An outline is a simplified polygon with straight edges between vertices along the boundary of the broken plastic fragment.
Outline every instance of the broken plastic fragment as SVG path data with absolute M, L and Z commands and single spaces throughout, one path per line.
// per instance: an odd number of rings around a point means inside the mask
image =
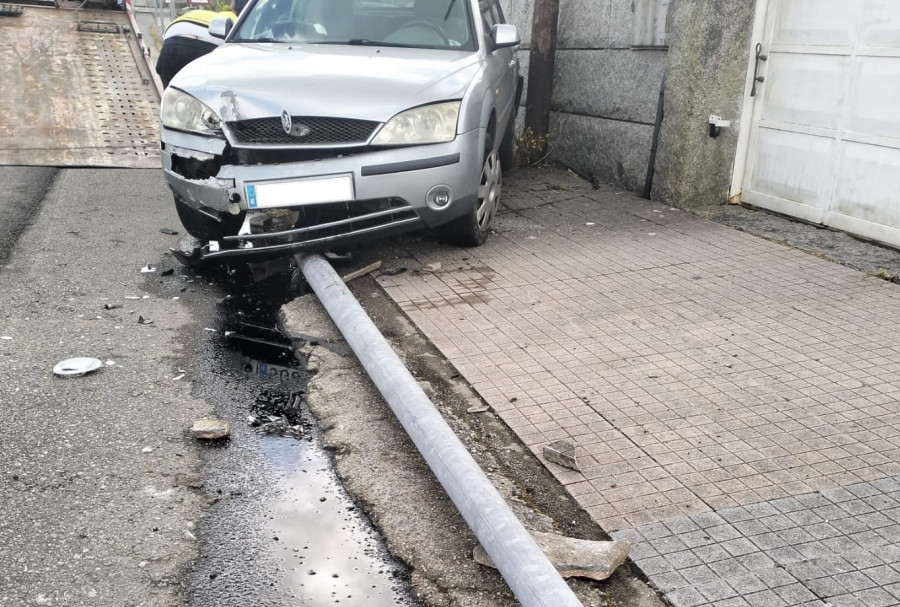
M 156 267 L 149 264 L 148 264 L 141 268 L 141 273 L 153 273 L 157 271 Z
M 102 365 L 101 361 L 95 358 L 85 357 L 80 357 L 63 360 L 52 369 L 54 374 L 62 376 L 70 376 L 83 375 L 99 369 Z
M 167 228 L 161 228 L 160 232 L 167 235 L 177 235 L 179 232 L 176 230 L 171 229 Z
M 152 324 L 154 320 L 147 318 L 142 317 L 144 316 L 139 316 L 138 321 L 139 324 Z
M 353 253 L 348 251 L 344 252 L 336 252 L 331 250 L 324 252 L 324 257 L 331 261 L 352 261 L 353 257 Z

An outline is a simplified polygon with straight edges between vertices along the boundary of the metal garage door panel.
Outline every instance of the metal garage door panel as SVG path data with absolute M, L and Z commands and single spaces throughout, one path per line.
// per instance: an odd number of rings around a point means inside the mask
M 765 81 L 759 85 L 754 108 L 741 200 L 803 219 L 843 229 L 865 237 L 900 246 L 900 149 L 900 2 L 896 0 L 770 0 L 764 37 L 761 43 L 769 61 L 759 64 Z
M 848 2 L 844 0 L 781 0 L 777 2 L 776 21 L 772 43 L 777 44 L 791 44 L 821 46 L 848 45 L 853 42 L 853 26 L 857 21 L 857 13 L 860 7 L 858 2 Z
M 836 141 L 830 138 L 772 129 L 760 128 L 753 162 L 754 166 L 750 190 L 769 205 L 777 205 L 779 212 L 788 212 L 781 201 L 791 201 L 798 206 L 797 214 L 810 221 L 819 221 L 828 207 L 833 181 L 833 149 Z
M 847 116 L 846 129 L 852 133 L 896 139 L 900 146 L 900 89 L 900 60 L 895 57 L 859 57 L 857 61 L 856 68 L 855 85 L 851 93 Z
M 861 46 L 876 47 L 900 48 L 900 7 L 897 0 L 868 0 L 865 7 L 859 41 Z
M 843 82 L 849 77 L 850 57 L 835 55 L 812 55 L 780 53 L 771 57 L 767 80 L 766 102 L 762 116 L 763 120 L 833 129 L 838 128 L 839 110 L 843 95 L 843 88 L 835 86 L 835 82 Z
M 900 189 L 900 150 L 893 148 L 882 148 L 872 145 L 846 142 L 842 147 L 842 170 L 838 180 L 831 211 L 827 214 L 827 225 L 878 241 L 900 246 L 900 205 L 896 204 L 897 194 Z

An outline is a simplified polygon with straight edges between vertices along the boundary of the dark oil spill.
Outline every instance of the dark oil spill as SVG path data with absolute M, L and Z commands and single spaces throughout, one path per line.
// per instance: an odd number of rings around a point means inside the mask
M 192 571 L 188 604 L 217 607 L 341 605 L 367 607 L 416 605 L 408 591 L 406 570 L 391 557 L 371 523 L 344 490 L 334 472 L 330 454 L 322 447 L 318 428 L 305 403 L 306 376 L 290 345 L 275 329 L 278 306 L 288 299 L 289 276 L 279 276 L 263 285 L 242 283 L 228 287 L 232 293 L 217 306 L 215 331 L 205 331 L 206 341 L 198 360 L 194 395 L 214 405 L 219 416 L 232 422 L 231 439 L 205 448 L 206 471 L 204 492 L 213 503 L 209 514 L 196 529 L 202 556 Z

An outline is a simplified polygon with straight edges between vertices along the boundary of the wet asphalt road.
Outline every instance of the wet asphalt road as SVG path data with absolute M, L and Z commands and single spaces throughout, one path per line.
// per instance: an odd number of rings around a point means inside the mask
M 251 406 L 268 386 L 245 371 L 261 363 L 230 347 L 228 333 L 243 324 L 274 326 L 277 294 L 255 295 L 221 271 L 199 274 L 180 265 L 168 252 L 181 236 L 162 234 L 161 229 L 182 230 L 159 170 L 30 169 L 0 167 L 0 450 L 0 606 L 51 605 L 131 606 L 218 605 L 387 605 L 406 604 L 403 574 L 334 478 L 331 463 L 309 427 L 303 440 L 263 436 L 245 423 Z M 195 419 L 216 415 L 232 421 L 232 439 L 209 447 L 198 443 L 188 432 Z M 102 368 L 85 376 L 59 378 L 51 371 L 58 362 L 73 357 L 99 358 Z
M 38 208 L 40 203 L 58 171 L 54 168 L 42 167 L 11 167 L 5 166 L 0 168 L 0 240 L 0 265 L 5 261 L 17 238 Z
M 194 420 L 212 412 L 209 404 L 191 397 L 192 345 L 203 339 L 202 310 L 207 309 L 215 290 L 204 283 L 186 283 L 177 275 L 141 274 L 141 267 L 149 263 L 163 270 L 174 265 L 167 251 L 175 239 L 160 232 L 161 227 L 179 227 L 159 170 L 61 170 L 51 182 L 52 170 L 5 168 L 0 173 L 2 240 L 7 249 L 21 231 L 11 255 L 0 266 L 0 518 L 0 605 L 178 605 L 180 573 L 192 563 L 197 547 L 191 527 L 207 507 L 205 498 L 191 486 L 201 473 L 201 461 L 186 431 Z M 53 376 L 54 365 L 65 358 L 91 356 L 103 361 L 102 369 L 83 377 L 62 378 Z M 153 324 L 139 324 L 139 318 L 152 319 Z

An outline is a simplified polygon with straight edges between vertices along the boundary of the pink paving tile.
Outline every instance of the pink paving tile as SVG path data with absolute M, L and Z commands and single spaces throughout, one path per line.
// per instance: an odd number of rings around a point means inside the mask
M 405 266 L 441 260 L 441 271 L 379 277 L 381 286 L 535 453 L 556 436 L 573 440 L 584 449 L 583 481 L 554 468 L 593 517 L 609 530 L 642 524 L 691 511 L 725 507 L 897 474 L 900 469 L 900 331 L 895 322 L 900 289 L 814 257 L 680 213 L 676 221 L 654 226 L 652 239 L 642 218 L 653 203 L 605 190 L 583 189 L 580 201 L 556 202 L 553 208 L 530 209 L 524 201 L 530 196 L 511 181 L 506 194 L 523 202 L 514 221 L 533 226 L 534 239 L 522 239 L 520 230 L 503 231 L 505 216 L 498 217 L 499 232 L 483 247 L 461 251 L 425 244 Z M 603 218 L 602 231 L 585 229 L 584 213 Z M 547 172 L 562 181 L 575 178 Z

